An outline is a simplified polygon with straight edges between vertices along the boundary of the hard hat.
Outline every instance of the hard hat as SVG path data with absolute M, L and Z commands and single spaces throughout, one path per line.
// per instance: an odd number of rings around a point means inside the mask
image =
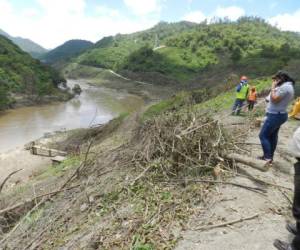
M 240 80 L 243 81 L 241 80 L 245 81 L 248 81 L 248 78 L 245 76 L 241 76 Z

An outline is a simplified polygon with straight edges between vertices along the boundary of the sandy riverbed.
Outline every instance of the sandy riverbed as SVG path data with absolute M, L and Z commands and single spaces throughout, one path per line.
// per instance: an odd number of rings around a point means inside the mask
M 43 157 L 34 155 L 22 148 L 17 148 L 0 154 L 0 181 L 4 180 L 10 173 L 17 170 L 22 169 L 22 170 L 10 178 L 7 184 L 6 183 L 6 188 L 15 185 L 15 183 L 27 181 L 33 173 L 41 170 L 51 165 L 51 158 L 47 157 Z

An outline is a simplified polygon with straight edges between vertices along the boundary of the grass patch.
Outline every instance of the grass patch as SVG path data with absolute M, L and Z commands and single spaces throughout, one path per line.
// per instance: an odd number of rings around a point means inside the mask
M 181 93 L 177 94 L 170 98 L 159 102 L 149 107 L 144 113 L 142 117 L 142 120 L 147 120 L 152 118 L 164 112 L 172 110 L 177 110 L 178 108 L 183 106 L 188 100 L 189 95 L 188 94 L 187 92 L 179 92 Z
M 42 217 L 44 210 L 44 208 L 41 208 L 37 210 L 30 214 L 25 217 L 25 221 L 28 225 L 29 226 L 33 225 L 36 222 Z
M 236 97 L 235 90 L 232 90 L 219 95 L 218 96 L 207 101 L 199 104 L 195 106 L 198 109 L 210 109 L 213 111 L 219 111 L 229 109 L 233 104 Z M 257 92 L 259 93 L 270 88 L 271 80 L 268 78 L 259 78 L 261 79 L 257 79 L 250 81 L 250 85 L 252 86 L 256 86 Z
M 44 170 L 39 174 L 36 176 L 36 180 L 43 180 L 53 176 L 59 177 L 57 176 L 62 176 L 66 170 L 67 171 L 68 169 L 75 168 L 80 162 L 80 157 L 76 156 L 68 158 L 67 159 L 60 164 L 59 164 L 55 166 L 50 166 Z

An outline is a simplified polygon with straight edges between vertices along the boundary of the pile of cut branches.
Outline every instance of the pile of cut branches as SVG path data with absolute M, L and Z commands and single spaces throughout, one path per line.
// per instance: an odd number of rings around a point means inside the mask
M 159 173 L 168 178 L 189 175 L 202 175 L 210 171 L 220 163 L 227 167 L 231 167 L 231 162 L 227 162 L 221 157 L 232 149 L 232 140 L 220 123 L 207 113 L 202 113 L 188 109 L 186 112 L 172 112 L 164 114 L 163 116 L 157 117 L 152 120 L 146 121 L 139 134 L 142 139 L 140 147 L 141 149 L 136 156 L 136 163 Z

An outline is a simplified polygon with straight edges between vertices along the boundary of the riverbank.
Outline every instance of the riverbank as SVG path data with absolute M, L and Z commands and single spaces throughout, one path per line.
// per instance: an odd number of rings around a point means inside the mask
M 0 152 L 0 176 L 2 176 L 1 180 L 3 181 L 5 178 L 7 176 L 15 171 L 19 171 L 11 177 L 8 181 L 5 186 L 5 190 L 8 190 L 19 184 L 22 185 L 29 182 L 33 178 L 40 173 L 47 170 L 52 164 L 51 157 L 49 157 L 38 155 L 33 155 L 27 147 L 28 142 L 27 144 L 12 149 L 5 152 Z M 47 147 L 50 145 L 52 145 L 64 140 L 71 134 L 71 131 L 57 131 L 50 134 L 46 134 L 42 137 L 34 140 L 35 145 L 43 147 Z
M 139 81 L 132 80 L 116 73 L 110 70 L 89 66 L 81 65 L 74 63 L 64 69 L 64 73 L 66 77 L 76 80 L 80 79 L 84 79 L 90 84 L 100 87 L 104 87 L 114 89 L 120 91 L 127 91 L 128 93 L 142 97 L 147 103 L 154 102 L 160 100 L 165 99 L 173 95 L 182 89 L 182 87 L 170 84 L 160 84 L 159 82 L 155 84 Z
M 16 94 L 12 94 L 13 103 L 11 104 L 11 108 L 14 109 L 23 107 L 27 107 L 39 105 L 45 105 L 57 102 L 64 102 L 68 101 L 73 98 L 74 98 L 75 95 L 67 91 L 59 90 L 58 89 L 56 94 L 39 96 L 40 95 L 19 94 L 21 93 Z
M 75 81 L 70 79 L 68 82 L 72 87 L 75 84 L 80 84 L 83 91 L 81 95 L 67 102 L 58 102 L 36 106 L 22 107 L 4 112 L 0 117 L 0 173 L 3 179 L 12 172 L 20 169 L 24 169 L 12 177 L 7 184 L 5 188 L 9 188 L 18 183 L 26 183 L 38 172 L 45 170 L 51 166 L 51 159 L 46 157 L 36 156 L 32 155 L 24 149 L 24 145 L 32 141 L 44 146 L 59 147 L 59 142 L 69 137 L 72 138 L 64 144 L 71 151 L 77 147 L 84 139 L 86 133 L 93 131 L 93 129 L 83 129 L 93 126 L 106 123 L 119 115 L 124 116 L 143 107 L 144 101 L 140 97 L 130 94 L 122 90 L 117 90 L 89 84 L 86 80 Z M 24 100 L 21 96 L 19 100 Z
M 0 110 L 0 115 L 6 112 L 6 111 L 25 107 L 31 107 L 39 105 L 47 105 L 60 102 L 66 102 L 73 98 L 75 96 L 72 92 L 67 89 L 55 89 L 52 94 L 44 95 L 31 94 L 23 93 L 10 93 L 9 100 L 9 104 L 4 108 Z
M 25 183 L 29 181 L 31 176 L 33 176 L 36 172 L 41 171 L 52 165 L 51 164 L 51 159 L 47 157 L 44 157 L 33 155 L 28 151 L 21 147 L 11 150 L 4 153 L 0 153 L 0 174 L 2 182 L 6 176 L 15 171 L 20 170 L 20 171 L 11 177 L 5 186 L 6 190 L 11 188 L 20 183 Z

